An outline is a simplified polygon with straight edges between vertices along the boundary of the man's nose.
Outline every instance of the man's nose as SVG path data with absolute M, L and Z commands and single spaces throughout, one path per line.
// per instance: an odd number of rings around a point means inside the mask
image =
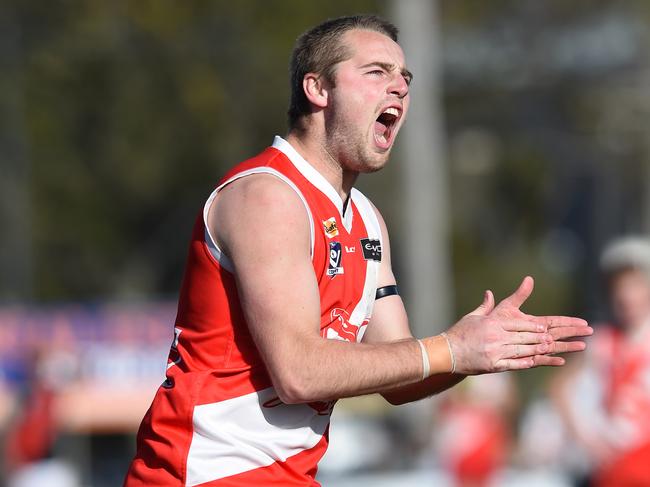
M 395 73 L 392 78 L 391 82 L 388 89 L 390 94 L 396 96 L 401 99 L 407 95 L 409 90 L 409 86 L 404 76 L 400 73 Z

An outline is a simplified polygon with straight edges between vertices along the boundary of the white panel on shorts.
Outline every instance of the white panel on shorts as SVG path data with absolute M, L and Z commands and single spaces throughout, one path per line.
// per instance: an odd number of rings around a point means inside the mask
M 305 404 L 286 405 L 278 400 L 276 391 L 273 387 L 220 402 L 196 406 L 193 415 L 193 434 L 187 460 L 186 486 L 193 486 L 270 465 L 278 461 L 283 461 L 292 456 L 316 446 L 325 433 L 330 419 L 330 415 L 320 415 L 312 408 Z M 264 407 L 266 402 L 271 402 L 274 407 Z
M 204 240 L 211 254 L 214 258 L 223 268 L 232 273 L 234 269 L 231 261 L 221 250 L 218 246 L 209 229 L 207 218 L 210 208 L 217 194 L 222 188 L 238 179 L 254 174 L 270 174 L 280 179 L 286 183 L 297 193 L 304 205 L 308 215 L 310 224 L 310 243 L 311 249 L 310 254 L 313 259 L 314 243 L 314 224 L 312 215 L 308 203 L 299 189 L 291 180 L 277 170 L 265 166 L 261 166 L 238 173 L 217 187 L 208 198 L 204 206 L 203 213 L 203 219 L 205 231 Z

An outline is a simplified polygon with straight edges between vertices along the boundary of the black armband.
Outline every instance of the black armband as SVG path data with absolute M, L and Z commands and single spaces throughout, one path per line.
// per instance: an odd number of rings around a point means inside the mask
M 396 285 L 388 285 L 390 286 L 385 286 L 377 289 L 376 292 L 375 298 L 376 300 L 385 297 L 393 295 L 399 295 L 398 289 Z

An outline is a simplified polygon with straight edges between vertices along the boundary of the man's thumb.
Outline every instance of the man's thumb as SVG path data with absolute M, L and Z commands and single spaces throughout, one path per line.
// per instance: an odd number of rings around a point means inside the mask
M 473 311 L 468 314 L 468 316 L 474 315 L 483 316 L 487 315 L 494 309 L 495 305 L 494 295 L 490 290 L 486 290 L 484 295 L 484 299 L 482 303 Z

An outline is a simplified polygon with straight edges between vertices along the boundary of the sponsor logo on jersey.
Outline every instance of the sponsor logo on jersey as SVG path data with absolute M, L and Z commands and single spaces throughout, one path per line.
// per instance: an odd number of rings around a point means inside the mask
M 381 261 L 382 250 L 380 241 L 376 239 L 371 239 L 365 238 L 360 240 L 363 252 L 364 260 L 371 260 L 379 262 Z
M 342 252 L 341 243 L 337 241 L 329 243 L 329 262 L 327 270 L 327 275 L 333 277 L 339 274 L 343 274 L 344 270 L 341 264 L 342 256 Z
M 332 238 L 339 235 L 337 223 L 335 217 L 330 218 L 322 221 L 324 227 L 325 233 L 328 238 Z
M 354 246 L 347 246 L 346 244 L 345 249 L 345 251 L 348 253 L 355 253 L 356 251 L 356 247 Z

